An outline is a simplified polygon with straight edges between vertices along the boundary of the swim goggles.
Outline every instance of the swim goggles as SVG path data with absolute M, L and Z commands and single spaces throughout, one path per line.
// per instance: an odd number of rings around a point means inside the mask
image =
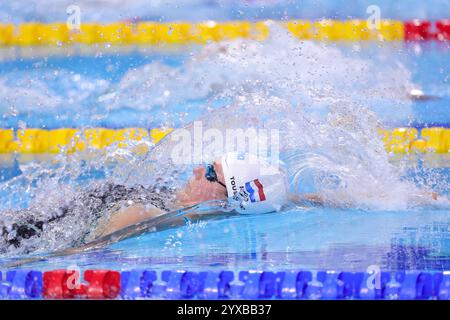
M 226 188 L 225 184 L 218 180 L 217 174 L 214 168 L 214 166 L 213 164 L 209 164 L 206 166 L 205 177 L 206 179 L 211 182 L 216 182 L 223 186 L 225 188 Z

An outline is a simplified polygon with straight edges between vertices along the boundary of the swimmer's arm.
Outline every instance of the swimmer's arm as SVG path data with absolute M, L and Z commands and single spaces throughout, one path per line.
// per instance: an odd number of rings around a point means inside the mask
M 164 216 L 167 212 L 153 206 L 144 206 L 140 205 L 126 208 L 112 214 L 112 217 L 105 223 L 97 227 L 94 238 L 101 238 L 109 235 L 115 232 L 146 221 L 151 221 L 157 217 Z M 233 214 L 221 212 L 216 210 L 213 210 L 209 212 L 189 212 L 177 217 L 173 217 L 167 221 L 161 220 L 158 225 L 158 229 L 162 229 L 181 226 L 185 224 L 187 219 L 192 222 L 204 221 L 221 217 L 225 217 Z
M 324 205 L 324 201 L 322 197 L 320 195 L 311 193 L 305 193 L 301 194 L 289 194 L 289 199 L 294 203 L 298 205 L 315 205 L 320 206 Z
M 205 213 L 206 212 L 192 212 L 184 214 L 182 218 L 185 219 L 185 218 L 189 219 L 190 222 L 195 222 L 204 221 L 212 219 L 231 216 L 236 215 L 234 214 L 229 212 L 215 211 L 213 209 L 213 211 Z M 184 220 L 185 224 L 186 220 Z
M 429 204 L 431 200 L 435 200 L 434 201 L 438 200 L 438 198 L 439 194 L 435 192 L 425 191 L 423 192 L 418 193 L 420 194 L 412 194 L 410 198 L 416 205 L 424 205 Z
M 145 220 L 156 217 L 166 212 L 156 207 L 152 206 L 135 205 L 121 210 L 113 214 L 111 218 L 105 223 L 107 224 L 99 227 L 100 232 L 98 233 L 97 237 L 105 236 L 123 228 L 133 225 Z
M 324 199 L 320 195 L 311 193 L 305 193 L 303 194 L 289 194 L 289 199 L 294 203 L 298 205 L 311 205 L 323 206 L 325 203 Z M 416 202 L 416 204 L 425 204 L 430 203 L 430 200 L 438 200 L 438 193 L 426 191 L 427 192 L 422 192 L 418 194 L 411 195 L 412 200 Z

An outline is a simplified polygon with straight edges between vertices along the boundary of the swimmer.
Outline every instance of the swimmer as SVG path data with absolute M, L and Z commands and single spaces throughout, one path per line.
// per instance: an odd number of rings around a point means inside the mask
M 28 242 L 24 253 L 31 253 L 34 249 L 28 245 L 30 240 L 37 239 L 45 233 L 61 232 L 62 228 L 73 228 L 73 224 L 78 224 L 79 230 L 76 238 L 68 246 L 77 247 L 124 228 L 165 214 L 169 212 L 181 209 L 212 200 L 227 200 L 228 196 L 242 193 L 245 197 L 245 201 L 252 205 L 248 206 L 240 205 L 242 210 L 256 212 L 279 210 L 284 201 L 283 197 L 285 185 L 280 172 L 272 167 L 271 176 L 259 177 L 259 172 L 263 165 L 268 168 L 268 164 L 256 161 L 251 165 L 246 159 L 233 163 L 234 154 L 230 153 L 205 166 L 198 166 L 193 170 L 193 174 L 181 190 L 176 191 L 165 187 L 146 187 L 139 185 L 131 187 L 110 183 L 106 183 L 98 187 L 85 191 L 66 205 L 57 208 L 50 214 L 51 218 L 43 219 L 41 211 L 32 205 L 29 209 L 21 210 L 7 215 L 14 221 L 0 221 L 0 252 L 6 251 L 9 246 L 21 248 L 24 241 Z M 253 199 L 245 188 L 245 183 L 257 180 L 258 184 L 252 186 L 256 191 L 260 190 Z M 278 180 L 271 186 L 264 184 L 267 177 Z M 185 215 L 189 218 L 195 218 L 193 213 Z M 241 188 L 240 192 L 233 192 L 237 188 Z M 253 190 L 250 184 L 247 190 Z M 253 205 L 252 201 L 261 202 Z
M 327 205 L 338 207 L 338 204 L 327 203 L 319 194 L 309 193 L 293 193 L 289 192 L 287 177 L 281 164 L 273 165 L 262 159 L 250 154 L 238 157 L 238 153 L 229 153 L 206 166 L 201 166 L 194 168 L 192 176 L 182 190 L 177 193 L 172 210 L 184 208 L 211 200 L 229 200 L 237 205 L 236 210 L 240 213 L 266 213 L 280 211 L 289 204 L 306 207 Z M 102 228 L 101 237 L 144 220 L 162 215 L 164 211 L 157 207 L 150 208 L 142 206 L 133 206 L 117 212 L 109 219 L 107 224 Z M 411 195 L 411 199 L 416 205 L 425 204 L 432 200 L 437 200 L 438 196 L 436 192 L 420 192 L 419 194 Z M 186 217 L 193 218 L 188 213 Z
M 51 219 L 40 220 L 32 208 L 12 214 L 20 221 L 8 226 L 0 221 L 0 252 L 11 246 L 19 248 L 24 240 L 40 238 L 45 232 L 57 232 L 65 225 L 74 223 L 73 218 L 77 219 L 86 226 L 78 237 L 69 244 L 72 247 L 79 247 L 98 239 L 105 237 L 123 229 L 157 217 L 161 217 L 170 212 L 213 200 L 222 200 L 234 203 L 233 210 L 240 214 L 251 213 L 265 213 L 279 211 L 289 204 L 308 206 L 325 204 L 324 200 L 317 194 L 289 194 L 287 178 L 281 166 L 274 166 L 264 160 L 248 154 L 238 157 L 237 153 L 229 153 L 205 166 L 198 166 L 193 170 L 193 174 L 181 190 L 174 192 L 168 188 L 145 187 L 141 186 L 128 187 L 108 183 L 84 193 L 77 201 L 72 201 L 67 205 L 56 209 Z M 190 219 L 203 218 L 202 214 L 188 213 L 184 216 Z M 427 194 L 421 196 L 437 199 L 436 193 Z M 34 248 L 28 247 L 24 253 L 31 253 Z

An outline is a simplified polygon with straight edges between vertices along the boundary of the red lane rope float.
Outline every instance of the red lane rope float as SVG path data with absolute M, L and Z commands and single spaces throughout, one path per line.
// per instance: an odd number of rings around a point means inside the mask
M 84 272 L 84 280 L 89 284 L 81 283 L 80 274 L 75 270 L 56 270 L 43 273 L 43 297 L 46 299 L 66 299 L 70 298 L 99 299 L 114 299 L 120 294 L 120 272 L 108 270 L 88 270 Z
M 430 30 L 431 24 L 429 21 L 425 21 L 416 20 L 412 21 L 409 21 L 404 23 L 405 31 L 405 40 L 408 41 L 417 41 L 428 40 L 433 39 L 433 35 Z
M 437 33 L 436 34 L 436 39 L 441 41 L 450 40 L 450 19 L 446 19 L 448 20 L 441 20 L 436 22 Z
M 433 26 L 432 22 L 425 20 L 417 20 L 407 21 L 404 24 L 404 35 L 406 41 L 427 41 L 431 40 L 448 41 L 450 38 L 450 20 L 438 20 Z

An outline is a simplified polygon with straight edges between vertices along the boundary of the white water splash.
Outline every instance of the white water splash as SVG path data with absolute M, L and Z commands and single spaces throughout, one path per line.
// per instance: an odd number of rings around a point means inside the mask
M 209 45 L 184 63 L 181 68 L 172 68 L 157 62 L 129 71 L 117 86 L 110 89 L 114 92 L 113 101 L 106 101 L 112 109 L 125 107 L 145 110 L 184 102 L 189 100 L 225 97 L 234 97 L 237 93 L 262 92 L 271 96 L 278 96 L 295 104 L 301 103 L 310 108 L 318 108 L 331 102 L 339 97 L 354 102 L 367 102 L 375 98 L 393 99 L 398 109 L 403 115 L 411 113 L 406 95 L 413 87 L 409 71 L 398 62 L 393 61 L 380 65 L 373 61 L 347 57 L 340 50 L 329 44 L 308 42 L 300 42 L 282 27 L 272 24 L 270 38 L 263 42 L 240 40 Z

